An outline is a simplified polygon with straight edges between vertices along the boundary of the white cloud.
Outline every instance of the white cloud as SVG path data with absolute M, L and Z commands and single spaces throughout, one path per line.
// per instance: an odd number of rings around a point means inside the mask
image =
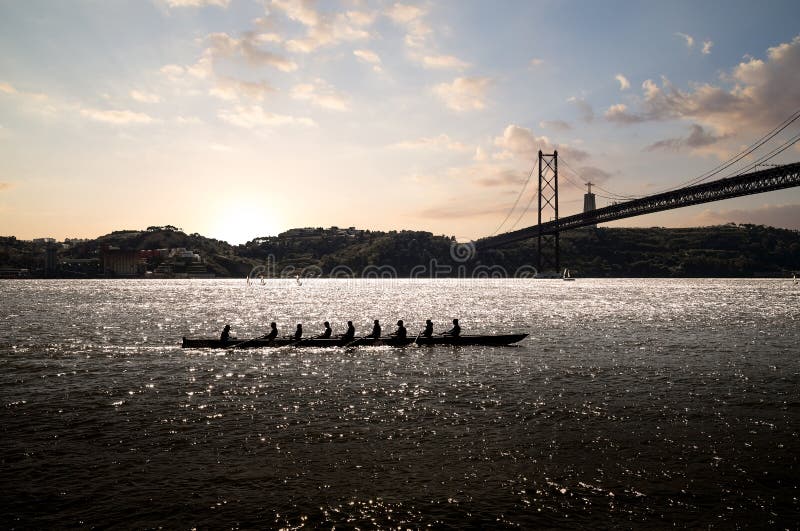
M 366 39 L 370 37 L 370 33 L 365 28 L 373 23 L 375 15 L 367 12 L 353 11 L 336 14 L 322 13 L 317 11 L 310 0 L 272 0 L 271 6 L 291 20 L 298 22 L 306 27 L 306 34 L 304 38 L 298 39 L 292 39 L 286 42 L 287 49 L 293 52 L 309 53 L 321 47 L 334 45 L 339 43 Z
M 680 37 L 684 39 L 687 47 L 692 48 L 694 44 L 694 38 L 690 35 L 684 33 L 678 32 L 676 32 L 675 35 Z
M 353 54 L 358 58 L 364 62 L 372 64 L 381 64 L 381 60 L 377 53 L 370 50 L 362 49 L 353 50 Z
M 225 33 L 219 32 L 211 34 L 207 37 L 210 45 L 204 55 L 208 56 L 213 59 L 221 58 L 240 57 L 253 66 L 271 66 L 283 72 L 291 72 L 297 70 L 297 64 L 284 56 L 265 50 L 258 46 L 264 42 L 263 34 L 252 32 L 245 32 L 240 39 L 234 38 Z
M 80 111 L 81 115 L 93 120 L 106 123 L 118 125 L 139 124 L 147 124 L 156 121 L 147 114 L 134 112 L 127 110 L 105 110 L 85 108 Z
M 168 7 L 192 7 L 215 6 L 224 8 L 228 7 L 230 0 L 166 0 Z
M 7 94 L 17 94 L 18 92 L 12 85 L 6 82 L 0 82 L 0 92 L 3 92 Z
M 467 77 L 465 78 L 457 78 L 450 83 L 443 83 L 436 85 L 433 89 L 434 93 L 445 102 L 448 108 L 460 112 L 474 110 L 480 110 L 486 108 L 486 92 L 491 82 L 491 78 L 479 77 Z
M 536 67 L 540 66 L 544 64 L 544 60 L 540 58 L 534 58 L 530 60 L 529 65 L 532 67 Z
M 702 45 L 702 54 L 707 55 L 711 53 L 711 49 L 713 45 L 713 41 L 707 40 L 709 41 L 704 41 Z
M 446 69 L 463 70 L 469 67 L 469 64 L 453 56 L 447 55 L 426 55 L 422 57 L 421 61 L 424 67 L 431 69 Z
M 216 85 L 209 90 L 210 94 L 224 100 L 231 101 L 247 98 L 259 101 L 263 100 L 266 94 L 276 90 L 266 82 L 253 82 L 238 80 L 221 76 L 216 79 Z
M 583 121 L 589 123 L 594 120 L 594 111 L 591 105 L 582 98 L 578 98 L 573 96 L 573 97 L 568 98 L 567 102 L 574 104 L 578 109 L 580 114 Z
M 136 101 L 143 103 L 157 103 L 161 101 L 161 99 L 159 95 L 153 93 L 149 93 L 137 90 L 130 90 L 130 97 Z
M 622 74 L 620 73 L 615 76 L 615 79 L 619 82 L 620 86 L 620 90 L 626 90 L 630 88 L 630 83 L 628 79 Z
M 353 55 L 357 57 L 360 61 L 372 65 L 372 69 L 376 72 L 381 73 L 382 71 L 381 60 L 378 54 L 370 50 L 364 49 L 358 49 L 353 51 Z
M 552 129 L 558 131 L 567 131 L 572 129 L 572 126 L 568 123 L 564 121 L 560 120 L 553 120 L 549 121 L 542 121 L 538 124 L 544 129 Z
M 187 116 L 189 117 L 182 116 L 178 116 L 175 121 L 181 125 L 199 125 L 205 123 L 197 117 L 193 116 Z
M 229 110 L 220 110 L 217 117 L 226 122 L 241 127 L 251 129 L 261 127 L 272 127 L 290 125 L 297 125 L 301 126 L 312 127 L 316 125 L 312 119 L 304 117 L 298 117 L 276 114 L 265 111 L 260 105 L 246 106 L 239 106 Z
M 648 79 L 642 85 L 642 97 L 637 110 L 631 111 L 623 104 L 613 105 L 606 113 L 606 119 L 621 124 L 667 120 L 690 120 L 706 127 L 711 127 L 721 135 L 736 131 L 747 135 L 759 133 L 778 124 L 797 109 L 800 98 L 800 35 L 791 41 L 768 49 L 765 59 L 748 58 L 721 77 L 722 81 L 730 83 L 730 88 L 709 84 L 693 84 L 688 91 L 676 89 L 665 77 L 660 86 Z
M 432 33 L 431 28 L 424 22 L 423 18 L 426 13 L 420 6 L 396 3 L 385 11 L 386 16 L 399 25 L 403 26 L 406 31 L 405 42 L 406 46 L 413 49 L 419 49 L 425 47 L 428 36 Z
M 310 83 L 303 83 L 295 85 L 291 90 L 291 94 L 292 98 L 303 101 L 307 101 L 319 107 L 331 110 L 340 111 L 345 111 L 349 110 L 349 103 L 346 97 L 337 91 L 323 80 L 317 79 Z
M 546 136 L 536 137 L 530 129 L 513 124 L 511 124 L 504 130 L 503 135 L 494 139 L 495 146 L 501 148 L 501 153 L 506 155 L 510 154 L 524 160 L 531 160 L 536 157 L 539 150 L 546 152 L 559 151 L 561 155 L 572 161 L 579 161 L 584 160 L 589 157 L 588 153 L 584 151 L 564 145 L 553 144 Z
M 434 137 L 424 137 L 414 140 L 398 142 L 391 147 L 402 149 L 434 149 L 456 151 L 462 152 L 471 150 L 471 148 L 461 142 L 455 141 L 445 134 L 441 134 Z

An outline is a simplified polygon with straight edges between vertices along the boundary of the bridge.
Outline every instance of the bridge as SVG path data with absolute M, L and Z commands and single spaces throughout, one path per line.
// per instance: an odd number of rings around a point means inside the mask
M 542 263 L 542 237 L 554 236 L 556 272 L 560 270 L 558 246 L 558 233 L 565 231 L 631 217 L 720 200 L 800 186 L 800 162 L 782 165 L 700 184 L 619 203 L 562 218 L 558 218 L 558 188 L 557 151 L 550 155 L 544 155 L 539 151 L 539 224 L 534 226 L 481 239 L 475 242 L 477 250 L 496 248 L 526 239 L 537 238 L 540 270 Z M 555 218 L 547 222 L 541 222 L 543 208 L 549 206 L 555 211 Z M 543 165 L 553 173 L 549 178 L 542 171 Z

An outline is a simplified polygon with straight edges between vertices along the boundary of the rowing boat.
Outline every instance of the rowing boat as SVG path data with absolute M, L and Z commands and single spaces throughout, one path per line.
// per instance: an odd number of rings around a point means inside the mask
M 499 346 L 507 346 L 520 341 L 529 335 L 525 333 L 519 334 L 485 335 L 436 336 L 425 337 L 421 336 L 415 340 L 418 345 L 449 345 L 453 346 L 470 345 Z
M 271 340 L 263 338 L 247 340 L 232 339 L 225 341 L 218 339 L 194 339 L 183 337 L 182 348 L 253 348 L 294 346 L 295 347 L 324 347 L 387 346 L 401 347 L 409 345 L 414 342 L 414 338 L 406 338 L 402 339 L 393 337 L 376 338 L 363 337 L 352 339 L 331 338 L 327 339 L 317 338 L 312 338 L 296 340 L 287 338 L 278 338 Z
M 415 342 L 419 345 L 447 345 L 456 346 L 469 345 L 506 346 L 521 341 L 529 334 L 505 334 L 503 335 L 464 335 L 456 337 L 450 336 L 438 336 L 411 338 L 382 337 L 377 339 L 366 337 L 344 340 L 340 338 L 323 339 L 319 338 L 313 338 L 297 340 L 286 338 L 277 338 L 273 340 L 262 338 L 246 340 L 232 339 L 225 341 L 218 339 L 195 339 L 183 337 L 182 348 L 252 348 L 275 347 L 334 347 L 383 346 L 402 347 L 407 346 Z

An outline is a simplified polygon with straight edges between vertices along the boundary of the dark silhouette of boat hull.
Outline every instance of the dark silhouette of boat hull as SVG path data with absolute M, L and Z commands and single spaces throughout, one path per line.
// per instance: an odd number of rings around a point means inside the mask
M 188 338 L 184 337 L 182 341 L 182 348 L 193 348 L 197 349 L 210 348 L 223 349 L 250 348 L 299 347 L 314 347 L 318 348 L 335 347 L 381 346 L 403 347 L 415 343 L 424 346 L 441 345 L 460 346 L 475 345 L 498 346 L 506 346 L 521 341 L 529 334 L 505 334 L 503 335 L 486 335 L 438 336 L 413 338 L 409 337 L 402 339 L 391 337 L 376 338 L 363 337 L 347 340 L 336 338 L 327 339 L 313 338 L 297 340 L 286 338 L 278 338 L 271 340 L 262 338 L 254 339 L 231 339 L 227 341 L 216 339 Z

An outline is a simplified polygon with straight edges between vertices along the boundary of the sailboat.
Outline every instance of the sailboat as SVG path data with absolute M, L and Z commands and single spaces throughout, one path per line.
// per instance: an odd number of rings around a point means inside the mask
M 562 278 L 565 281 L 573 281 L 576 279 L 570 275 L 570 272 L 568 268 L 565 268 L 563 273 Z

